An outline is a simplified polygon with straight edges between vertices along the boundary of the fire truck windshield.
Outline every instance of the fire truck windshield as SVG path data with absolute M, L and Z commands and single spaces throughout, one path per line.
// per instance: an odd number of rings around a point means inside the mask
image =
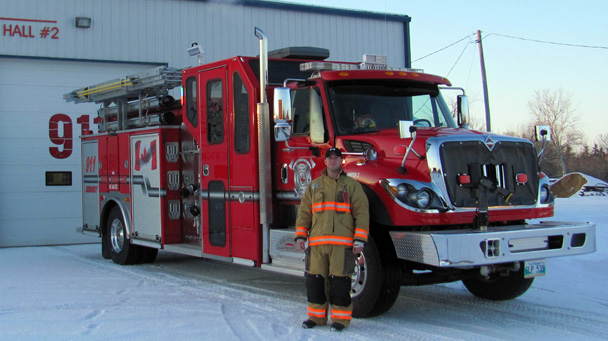
M 379 80 L 350 80 L 329 83 L 329 94 L 332 113 L 337 135 L 345 135 L 358 134 L 377 131 L 390 128 L 397 128 L 400 120 L 414 121 L 415 125 L 422 127 L 457 127 L 449 109 L 436 86 L 403 81 Z

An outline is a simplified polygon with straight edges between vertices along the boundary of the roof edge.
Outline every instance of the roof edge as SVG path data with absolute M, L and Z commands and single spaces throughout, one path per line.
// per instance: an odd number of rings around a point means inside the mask
M 308 5 L 275 1 L 257 0 L 236 0 L 230 1 L 206 0 L 199 0 L 197 1 L 222 3 L 252 7 L 278 9 L 312 13 L 321 14 L 338 15 L 342 16 L 362 18 L 400 22 L 411 23 L 411 17 L 407 15 L 402 15 L 386 13 L 336 8 L 312 5 Z

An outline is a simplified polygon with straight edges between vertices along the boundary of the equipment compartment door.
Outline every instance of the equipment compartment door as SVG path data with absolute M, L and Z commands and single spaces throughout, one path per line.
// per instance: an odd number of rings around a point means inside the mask
M 99 186 L 99 166 L 100 162 L 98 152 L 98 144 L 97 140 L 82 141 L 82 166 L 83 182 L 82 186 L 83 214 L 83 230 L 99 232 L 100 217 Z
M 159 134 L 157 133 L 142 135 L 133 135 L 130 139 L 130 147 L 131 155 L 130 159 L 131 171 L 132 215 L 132 220 L 133 238 L 146 240 L 160 242 L 161 230 L 161 197 L 164 196 L 166 191 L 160 188 L 160 171 L 161 165 L 159 164 L 160 148 Z
M 229 175 L 229 168 L 228 149 L 229 145 L 228 128 L 228 116 L 226 108 L 226 67 L 220 67 L 199 73 L 199 106 L 201 135 L 200 140 L 201 171 L 202 175 L 201 184 L 201 190 L 203 225 L 203 253 L 225 257 L 230 257 L 230 231 L 228 227 L 229 207 L 228 203 Z

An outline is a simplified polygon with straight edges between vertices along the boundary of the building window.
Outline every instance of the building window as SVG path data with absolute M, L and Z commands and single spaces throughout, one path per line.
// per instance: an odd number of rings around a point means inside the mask
M 72 186 L 72 172 L 68 171 L 46 171 L 46 186 Z

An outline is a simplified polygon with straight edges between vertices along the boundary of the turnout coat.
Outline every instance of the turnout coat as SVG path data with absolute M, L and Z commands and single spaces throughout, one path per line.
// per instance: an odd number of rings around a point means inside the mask
M 294 239 L 308 239 L 309 246 L 326 245 L 340 245 L 348 247 L 352 247 L 354 241 L 367 242 L 369 230 L 369 206 L 367 198 L 360 183 L 350 177 L 341 169 L 337 180 L 327 176 L 327 169 L 324 169 L 321 176 L 312 181 L 308 186 L 302 198 L 297 220 L 296 221 L 296 231 Z

